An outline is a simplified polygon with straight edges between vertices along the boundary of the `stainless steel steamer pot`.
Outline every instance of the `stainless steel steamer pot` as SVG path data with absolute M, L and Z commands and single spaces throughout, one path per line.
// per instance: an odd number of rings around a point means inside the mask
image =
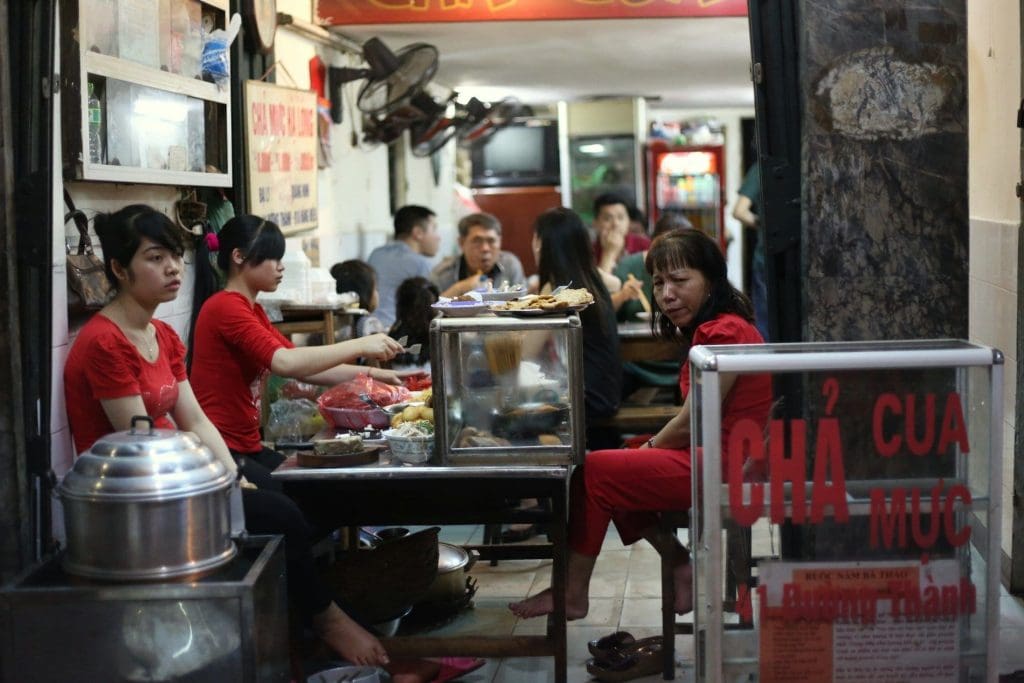
M 468 552 L 460 546 L 439 541 L 438 573 L 421 601 L 428 602 L 452 602 L 464 597 L 467 590 L 467 577 L 470 570 L 476 561 L 477 556 Z
M 80 455 L 57 490 L 63 505 L 67 547 L 62 566 L 69 573 L 103 580 L 155 580 L 175 578 L 207 571 L 229 562 L 237 552 L 231 537 L 232 490 L 239 496 L 234 474 L 193 434 L 174 430 L 154 429 L 152 418 L 135 416 L 130 430 L 111 434 L 97 441 L 90 450 Z

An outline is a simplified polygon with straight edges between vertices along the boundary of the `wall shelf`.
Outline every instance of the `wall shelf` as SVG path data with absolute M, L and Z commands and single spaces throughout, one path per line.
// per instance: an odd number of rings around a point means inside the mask
M 79 0 L 69 3 L 62 17 L 62 128 L 65 176 L 70 179 L 172 185 L 231 187 L 232 181 L 231 154 L 231 90 L 199 78 L 203 37 L 216 28 L 225 28 L 229 3 L 224 0 Z

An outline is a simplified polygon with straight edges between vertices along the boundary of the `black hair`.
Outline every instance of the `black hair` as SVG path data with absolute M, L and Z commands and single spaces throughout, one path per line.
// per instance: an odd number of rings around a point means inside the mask
M 708 299 L 694 317 L 692 323 L 685 329 L 678 328 L 660 311 L 656 295 L 653 303 L 652 328 L 656 333 L 689 345 L 693 334 L 698 326 L 725 313 L 733 313 L 750 322 L 754 321 L 753 307 L 748 297 L 733 286 L 728 279 L 726 261 L 719 244 L 699 230 L 676 230 L 667 231 L 655 238 L 648 251 L 645 262 L 646 271 L 653 275 L 655 271 L 668 272 L 682 268 L 698 270 L 709 283 L 710 290 Z
M 406 205 L 397 210 L 394 217 L 394 237 L 397 239 L 410 235 L 416 226 L 424 228 L 430 218 L 436 215 L 433 211 L 425 207 L 417 205 Z
M 105 275 L 116 289 L 121 285 L 113 273 L 112 262 L 116 260 L 123 268 L 128 269 L 131 261 L 144 239 L 149 239 L 180 257 L 184 254 L 184 244 L 181 233 L 168 216 L 147 205 L 136 204 L 130 205 L 110 214 L 100 213 L 95 216 L 94 228 L 99 238 L 104 258 Z
M 217 266 L 227 278 L 230 272 L 231 256 L 234 249 L 239 249 L 245 261 L 255 266 L 267 260 L 281 260 L 285 251 L 285 239 L 277 224 L 254 215 L 240 215 L 231 217 L 216 236 L 216 256 Z M 205 239 L 200 239 L 196 248 L 195 279 L 187 361 L 190 367 L 194 338 L 195 324 L 202 306 L 221 286 L 211 263 L 209 242 Z
M 593 214 L 595 218 L 599 215 L 602 208 L 606 206 L 619 204 L 623 205 L 628 212 L 633 203 L 621 195 L 609 192 L 600 194 L 594 199 L 593 206 Z
M 376 283 L 376 275 L 374 269 L 368 264 L 357 259 L 352 259 L 333 265 L 330 270 L 330 274 L 336 280 L 336 292 L 340 294 L 344 292 L 355 292 L 359 297 L 359 306 L 369 311 Z
M 692 222 L 682 213 L 675 211 L 669 211 L 660 216 L 654 225 L 653 238 L 671 230 L 680 229 L 688 230 L 689 229 L 694 229 Z
M 423 277 L 412 277 L 403 281 L 396 290 L 396 321 L 389 331 L 389 335 L 396 339 L 407 335 L 409 345 L 420 343 L 422 347 L 418 357 L 413 358 L 406 354 L 400 354 L 393 362 L 422 364 L 430 357 L 429 348 L 429 327 L 435 311 L 430 306 L 439 299 L 439 290 L 437 286 Z
M 538 269 L 541 286 L 548 284 L 553 287 L 571 282 L 574 286 L 587 288 L 594 296 L 602 327 L 608 318 L 607 314 L 612 308 L 611 298 L 594 261 L 593 249 L 588 231 L 579 215 L 570 209 L 561 207 L 542 212 L 535 221 L 534 231 L 541 243 L 540 259 Z M 615 333 L 606 329 L 606 333 Z

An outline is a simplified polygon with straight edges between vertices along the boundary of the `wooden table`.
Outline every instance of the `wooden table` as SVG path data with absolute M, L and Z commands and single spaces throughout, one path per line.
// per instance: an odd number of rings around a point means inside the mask
M 381 640 L 391 656 L 422 657 L 451 656 L 507 657 L 546 656 L 554 657 L 556 682 L 565 683 L 567 677 L 566 619 L 564 606 L 567 547 L 567 494 L 569 470 L 568 466 L 531 465 L 484 466 L 393 465 L 386 450 L 377 464 L 348 468 L 297 468 L 293 456 L 273 473 L 291 495 L 329 497 L 333 525 L 368 526 L 512 523 L 527 520 L 521 510 L 502 504 L 509 498 L 533 498 L 550 500 L 550 515 L 540 520 L 532 510 L 528 521 L 547 524 L 550 542 L 545 544 L 465 546 L 478 552 L 481 560 L 504 559 L 552 559 L 552 588 L 556 609 L 548 621 L 546 634 L 531 636 L 457 635 L 449 637 L 411 636 L 387 638 Z
M 284 320 L 272 324 L 284 335 L 318 333 L 323 335 L 324 343 L 333 343 L 336 339 L 336 331 L 346 325 L 352 326 L 352 336 L 355 336 L 355 326 L 359 317 L 368 313 L 365 309 L 351 308 L 340 304 L 288 304 L 278 306 Z
M 684 357 L 684 350 L 678 343 L 662 338 L 656 337 L 652 334 L 649 322 L 645 321 L 619 323 L 617 327 L 620 344 L 620 356 L 623 361 L 682 361 Z

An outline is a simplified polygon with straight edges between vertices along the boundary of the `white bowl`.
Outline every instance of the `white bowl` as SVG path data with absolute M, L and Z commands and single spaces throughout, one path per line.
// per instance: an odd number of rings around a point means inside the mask
M 404 463 L 411 464 L 421 464 L 429 460 L 433 452 L 434 440 L 434 435 L 418 437 L 402 437 L 393 435 L 393 430 L 388 430 L 383 433 L 394 457 Z

